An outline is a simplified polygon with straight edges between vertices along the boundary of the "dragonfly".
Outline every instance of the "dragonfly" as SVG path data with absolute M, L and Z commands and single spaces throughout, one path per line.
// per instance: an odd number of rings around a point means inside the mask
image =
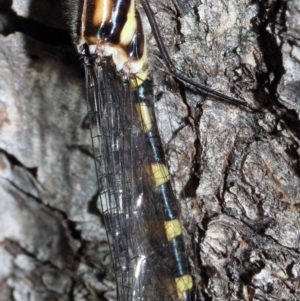
M 153 85 L 147 71 L 146 45 L 142 27 L 142 23 L 133 1 L 102 1 L 95 2 L 85 1 L 81 3 L 70 1 L 69 6 L 76 4 L 78 5 L 74 11 L 79 12 L 73 31 L 77 47 L 84 60 L 86 79 L 87 98 L 96 166 L 100 191 L 100 201 L 111 251 L 117 286 L 118 300 L 190 300 L 189 292 L 193 287 L 193 281 L 188 268 L 188 262 L 184 247 L 182 228 L 179 218 L 179 206 L 171 186 L 170 177 L 161 141 L 155 120 L 153 97 Z
M 99 71 L 100 70 L 97 74 L 93 74 L 94 67 L 91 67 L 88 62 L 86 62 L 87 76 L 91 77 L 88 80 L 88 85 L 90 85 L 90 89 L 87 90 L 93 92 L 94 94 L 94 87 L 97 87 L 97 80 L 99 80 L 99 76 L 100 77 L 104 76 L 100 74 L 104 73 L 102 74 L 114 74 L 111 79 L 113 81 L 115 77 L 116 77 L 120 76 L 114 73 L 116 73 L 111 65 L 113 64 L 109 61 L 108 63 L 106 71 L 103 71 L 100 67 Z M 134 98 L 135 93 L 132 94 L 131 89 L 131 84 L 128 84 L 127 89 L 128 87 L 128 92 L 129 98 Z M 144 128 L 146 126 L 144 121 L 140 121 L 139 119 L 145 119 L 142 117 L 136 119 L 137 124 L 142 123 Z M 124 87 L 119 87 L 117 83 L 116 87 L 116 91 L 123 91 L 122 93 L 124 93 Z M 121 240 L 117 247 L 119 248 L 123 247 L 125 247 L 121 245 L 123 244 L 122 239 L 119 240 Z M 149 225 L 150 223 L 148 218 L 144 218 L 148 227 L 150 227 Z M 167 60 L 167 66 L 168 64 L 170 69 L 174 72 L 177 72 L 172 69 L 173 68 Z M 109 95 L 112 95 L 113 91 L 111 86 L 107 86 L 111 88 Z M 115 227 L 119 227 L 118 222 L 119 222 L 116 218 L 116 222 Z M 116 243 L 117 238 L 115 236 L 112 243 Z M 149 188 L 149 184 L 144 184 L 140 186 L 148 186 Z M 175 75 L 179 77 L 180 79 L 180 74 L 175 73 Z M 181 77 L 182 80 L 189 80 L 185 78 L 185 77 Z M 91 99 L 94 99 L 92 95 L 87 98 Z M 137 80 L 138 82 L 139 78 L 143 77 L 138 75 Z M 139 109 L 140 113 L 140 115 L 144 115 L 140 112 L 143 110 Z M 155 284 L 154 287 L 159 287 L 158 284 Z M 190 80 L 190 84 L 193 84 L 192 80 L 191 82 Z M 147 105 L 147 106 L 151 108 L 151 105 Z M 162 53 L 165 50 L 161 49 Z M 115 97 L 120 98 L 120 95 Z M 170 288 L 171 292 L 174 289 Z M 154 117 L 149 118 L 153 120 Z M 245 107 L 249 107 L 246 104 Z M 140 126 L 136 126 L 137 129 Z M 93 110 L 93 107 L 90 108 Z M 140 143 L 144 143 L 146 142 L 142 142 Z M 137 177 L 136 175 L 133 177 Z M 134 100 L 131 101 L 134 102 Z M 129 131 L 132 132 L 132 131 L 133 130 Z M 164 172 L 167 173 L 167 172 L 168 171 Z M 143 232 L 142 229 L 141 232 Z M 156 271 L 152 272 L 155 273 L 155 272 Z M 151 86 L 149 83 L 148 84 Z M 128 108 L 123 108 L 126 109 Z M 98 121 L 93 121 L 96 122 Z M 128 158 L 130 157 L 125 157 Z M 116 160 L 118 159 L 113 159 Z M 137 291 L 132 291 L 135 292 Z
M 97 175 L 100 192 L 100 207 L 105 223 L 117 285 L 118 300 L 160 300 L 189 301 L 194 284 L 190 273 L 187 254 L 185 250 L 182 227 L 180 220 L 180 206 L 171 185 L 170 177 L 161 139 L 156 124 L 153 98 L 153 83 L 149 75 L 146 48 L 146 39 L 143 32 L 142 22 L 134 1 L 117 0 L 77 1 L 70 0 L 67 4 L 72 14 L 71 31 L 79 53 L 83 59 L 86 77 L 86 94 Z M 240 100 L 222 94 L 194 81 L 176 70 L 165 48 L 148 1 L 140 1 L 151 25 L 157 44 L 170 73 L 178 79 L 217 97 L 221 97 L 233 103 L 255 111 L 251 106 Z

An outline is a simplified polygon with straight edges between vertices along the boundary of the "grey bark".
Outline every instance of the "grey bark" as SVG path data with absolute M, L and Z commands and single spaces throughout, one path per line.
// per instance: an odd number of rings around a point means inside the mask
M 148 43 L 149 62 L 157 93 L 163 91 L 163 95 L 156 104 L 157 117 L 169 162 L 174 185 L 181 200 L 187 247 L 199 300 L 300 300 L 299 225 L 300 221 L 299 210 L 300 183 L 299 176 L 299 69 L 300 55 L 299 34 L 300 28 L 299 19 L 300 4 L 296 1 L 264 1 L 230 0 L 225 2 L 217 0 L 165 2 L 153 0 L 152 4 L 166 45 L 179 70 L 225 94 L 237 97 L 256 107 L 262 107 L 262 113 L 254 113 L 234 105 L 218 101 L 170 77 L 162 61 L 147 21 L 139 4 Z M 18 31 L 6 36 L 0 36 L 0 174 L 0 294 L 0 301 L 49 300 L 114 300 L 114 281 L 103 225 L 97 206 L 97 188 L 88 130 L 85 126 L 84 78 L 73 45 L 52 46 Z M 18 15 L 55 28 L 66 29 L 66 17 L 60 13 L 60 1 L 42 1 L 14 0 L 13 9 Z

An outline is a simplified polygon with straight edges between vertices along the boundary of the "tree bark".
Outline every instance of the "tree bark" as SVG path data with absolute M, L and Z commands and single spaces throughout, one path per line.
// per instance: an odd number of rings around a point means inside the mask
M 300 4 L 296 1 L 257 1 L 239 0 L 167 1 L 153 0 L 151 3 L 168 51 L 177 68 L 195 80 L 227 95 L 236 97 L 261 110 L 257 113 L 227 102 L 223 102 L 171 77 L 164 65 L 147 20 L 139 3 L 137 4 L 146 34 L 150 69 L 155 85 L 157 119 L 168 159 L 174 186 L 181 201 L 187 248 L 196 287 L 197 300 L 300 300 L 299 230 L 300 226 L 299 203 L 300 195 L 299 150 L 300 72 L 299 18 Z M 75 49 L 67 35 L 67 17 L 61 10 L 60 1 L 14 0 L 12 10 L 0 6 L 3 13 L 4 35 L 0 36 L 0 251 L 0 301 L 53 300 L 115 300 L 115 287 L 105 232 L 97 204 L 98 191 L 89 133 L 86 123 L 83 70 Z

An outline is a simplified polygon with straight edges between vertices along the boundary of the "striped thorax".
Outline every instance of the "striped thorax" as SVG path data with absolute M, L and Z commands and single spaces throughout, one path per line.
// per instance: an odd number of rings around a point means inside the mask
M 90 55 L 96 54 L 99 60 L 104 57 L 112 56 L 114 62 L 116 66 L 117 71 L 125 74 L 126 76 L 135 75 L 137 79 L 138 85 L 144 81 L 147 77 L 147 68 L 146 45 L 140 17 L 135 8 L 135 0 L 84 0 L 82 4 L 82 13 L 81 17 L 78 21 L 77 28 L 77 36 L 76 43 L 80 53 L 84 44 L 88 45 Z

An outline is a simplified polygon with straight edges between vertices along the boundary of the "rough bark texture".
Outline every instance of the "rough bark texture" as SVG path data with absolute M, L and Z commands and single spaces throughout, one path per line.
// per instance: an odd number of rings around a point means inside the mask
M 176 6 L 172 1 L 152 0 L 152 4 L 166 45 L 178 68 L 196 80 L 226 94 L 235 96 L 256 107 L 262 107 L 263 112 L 256 114 L 234 105 L 214 100 L 168 76 L 145 16 L 140 8 L 148 41 L 149 60 L 158 95 L 157 111 L 158 119 L 174 179 L 174 183 L 182 197 L 182 214 L 186 227 L 186 239 L 199 300 L 300 300 L 299 210 L 300 198 L 299 131 L 300 95 L 300 6 L 299 1 L 204 0 L 200 2 L 179 0 Z M 86 300 L 114 300 L 114 284 L 105 232 L 97 206 L 97 188 L 88 130 L 85 125 L 84 79 L 75 50 L 68 40 L 61 46 L 52 46 L 62 42 L 57 33 L 52 31 L 33 37 L 16 31 L 0 38 L 0 273 L 0 301 Z M 51 27 L 66 29 L 66 18 L 61 14 L 60 1 L 13 0 L 13 9 L 18 15 Z M 36 24 L 32 27 L 39 33 L 45 31 L 42 26 Z M 14 20 L 14 15 L 3 10 L 3 14 Z

